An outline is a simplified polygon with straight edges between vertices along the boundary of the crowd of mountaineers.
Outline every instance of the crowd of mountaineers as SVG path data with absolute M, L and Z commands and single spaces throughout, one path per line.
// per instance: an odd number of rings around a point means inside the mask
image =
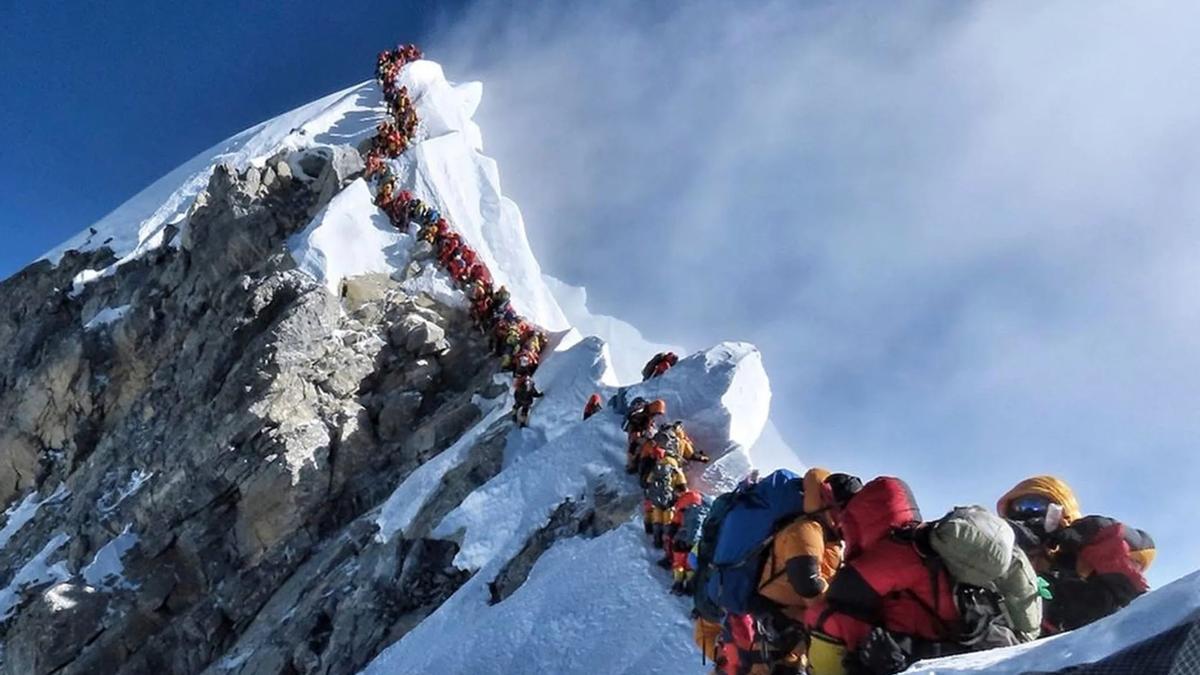
M 707 461 L 677 421 L 668 422 L 665 401 L 634 399 L 622 412 L 628 436 L 628 472 L 636 475 L 644 491 L 644 524 L 652 545 L 666 553 L 659 564 L 672 571 L 672 593 L 692 596 L 696 646 L 719 675 L 876 675 L 901 672 L 918 660 L 1022 643 L 1080 627 L 1117 611 L 1149 588 L 1144 574 L 1155 557 L 1154 543 L 1147 533 L 1105 516 L 1084 515 L 1071 489 L 1059 478 L 1042 475 L 1023 480 L 1000 498 L 994 512 L 980 506 L 958 507 L 936 520 L 926 522 L 908 485 L 897 477 L 882 476 L 866 482 L 855 476 L 812 467 L 802 477 L 788 470 L 746 477 L 733 491 L 713 497 L 688 488 L 687 463 Z M 642 372 L 646 379 L 663 375 L 677 360 L 673 354 L 658 354 Z M 602 408 L 594 395 L 583 412 L 585 420 Z
M 1019 643 L 1077 628 L 1117 611 L 1149 589 L 1144 574 L 1156 555 L 1152 539 L 1144 532 L 1102 515 L 1084 515 L 1071 489 L 1059 478 L 1039 475 L 1022 481 L 999 499 L 994 513 L 980 506 L 958 507 L 937 520 L 925 521 L 909 488 L 900 478 L 883 476 L 864 482 L 855 476 L 812 467 L 802 477 L 788 470 L 746 477 L 733 491 L 713 497 L 688 488 L 687 466 L 710 461 L 688 436 L 683 420 L 668 421 L 665 400 L 609 401 L 627 433 L 627 469 L 642 485 L 644 529 L 672 577 L 671 593 L 692 597 L 696 645 L 720 675 L 872 675 L 900 672 L 917 660 Z M 400 189 L 387 160 L 399 156 L 414 142 L 420 123 L 406 88 L 395 85 L 401 68 L 422 55 L 411 45 L 380 53 L 376 72 L 390 116 L 379 125 L 366 159 L 366 175 L 374 181 L 375 203 L 402 232 L 415 222 L 420 239 L 432 246 L 437 262 L 470 298 L 472 318 L 514 381 L 514 420 L 523 427 L 540 392 L 532 379 L 547 343 L 547 333 L 516 313 L 506 287 L 496 287 L 487 266 L 435 208 Z M 642 372 L 644 381 L 665 375 L 679 358 L 666 351 L 649 360 Z M 584 406 L 584 421 L 605 409 L 601 397 L 594 393 Z
M 403 66 L 422 57 L 421 51 L 411 44 L 379 53 L 375 74 L 388 110 L 388 117 L 378 125 L 365 161 L 367 177 L 373 181 L 375 191 L 374 204 L 386 214 L 394 227 L 406 233 L 413 223 L 418 227 L 418 238 L 430 246 L 437 263 L 464 292 L 470 301 L 471 316 L 477 328 L 487 336 L 494 356 L 499 357 L 501 369 L 514 376 L 514 419 L 522 426 L 527 425 L 530 406 L 541 395 L 532 379 L 548 341 L 548 333 L 519 315 L 513 307 L 509 291 L 503 286 L 497 287 L 486 264 L 438 210 L 405 190 L 398 190 L 396 177 L 387 161 L 403 154 L 415 140 L 421 123 L 406 87 L 397 86 L 397 79 Z

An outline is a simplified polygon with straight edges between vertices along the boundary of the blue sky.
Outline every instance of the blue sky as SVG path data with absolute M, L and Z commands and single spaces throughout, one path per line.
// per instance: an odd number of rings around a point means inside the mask
M 258 121 L 370 76 L 374 52 L 398 41 L 418 39 L 453 78 L 484 80 L 484 101 L 477 117 L 508 192 L 525 212 L 532 244 L 547 271 L 587 289 L 596 309 L 631 321 L 654 339 L 700 347 L 722 339 L 749 339 L 762 348 L 775 393 L 773 418 L 803 460 L 869 475 L 888 473 L 909 479 L 930 517 L 957 503 L 989 503 L 1023 476 L 1050 471 L 1073 483 L 1086 511 L 1114 515 L 1151 531 L 1162 549 L 1152 577 L 1160 583 L 1192 569 L 1200 553 L 1188 516 L 1200 507 L 1193 488 L 1200 480 L 1200 235 L 1200 95 L 1193 72 L 1200 50 L 1190 31 L 1200 10 L 1156 1 L 1131 5 L 914 3 L 884 9 L 877 3 L 689 3 L 607 2 L 510 7 L 508 3 L 381 5 L 374 9 L 301 2 L 252 12 L 217 3 L 166 9 L 155 3 L 111 17 L 80 8 L 68 20 L 43 9 L 5 6 L 2 72 L 6 99 L 0 118 L 6 137 L 0 163 L 0 274 L 8 274 L 203 148 Z
M 201 150 L 245 128 L 349 84 L 370 78 L 375 53 L 399 41 L 422 41 L 441 22 L 454 19 L 462 2 L 420 2 L 334 3 L 312 0 L 280 2 L 25 2 L 0 0 L 0 94 L 5 102 L 0 107 L 0 237 L 0 278 L 8 275 L 99 218 L 133 194 Z

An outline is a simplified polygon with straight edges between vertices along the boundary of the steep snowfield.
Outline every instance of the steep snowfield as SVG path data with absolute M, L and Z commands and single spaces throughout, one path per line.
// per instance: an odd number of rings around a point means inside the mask
M 343 279 L 370 273 L 392 274 L 408 265 L 412 234 L 401 233 L 392 227 L 386 215 L 372 203 L 373 197 L 365 181 L 358 179 L 345 188 L 319 213 L 305 229 L 290 238 L 289 246 L 300 270 L 313 277 L 332 293 L 338 294 Z
M 1023 645 L 919 663 L 907 672 L 929 675 L 948 675 L 985 672 L 999 675 L 1024 673 L 1032 671 L 1046 672 L 1094 662 L 1184 623 L 1200 621 L 1200 572 L 1195 572 L 1136 600 L 1125 610 L 1073 632 Z
M 653 564 L 656 558 L 638 524 L 629 523 L 592 540 L 572 539 L 559 542 L 539 560 L 524 585 L 502 603 L 488 607 L 486 586 L 472 582 L 414 632 L 379 657 L 363 672 L 368 675 L 391 675 L 413 673 L 584 673 L 600 675 L 708 673 L 712 668 L 701 666 L 701 657 L 691 641 L 690 604 L 667 593 L 665 573 Z

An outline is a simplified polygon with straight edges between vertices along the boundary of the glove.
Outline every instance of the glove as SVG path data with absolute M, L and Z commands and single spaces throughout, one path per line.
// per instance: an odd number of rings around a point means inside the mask
M 866 640 L 857 653 L 857 658 L 865 673 L 883 674 L 898 673 L 906 669 L 911 661 L 911 643 L 902 637 L 899 641 L 891 633 L 881 627 L 877 627 L 872 629 Z

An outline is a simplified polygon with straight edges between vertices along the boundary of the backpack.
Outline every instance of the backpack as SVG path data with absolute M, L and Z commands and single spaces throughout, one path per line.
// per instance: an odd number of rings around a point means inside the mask
M 645 364 L 641 372 L 643 382 L 649 379 L 662 356 L 662 354 L 658 354 Z
M 675 501 L 674 487 L 676 483 L 676 475 L 679 469 L 669 462 L 660 462 L 653 468 L 647 491 L 647 498 L 658 508 L 668 509 L 672 507 Z
M 622 428 L 625 432 L 630 430 L 635 417 L 641 414 L 644 410 L 647 401 L 640 397 L 636 397 L 628 406 L 625 419 L 622 424 Z M 613 405 L 615 408 L 620 406 Z
M 693 597 L 693 605 L 695 613 L 707 621 L 721 623 L 724 612 L 707 594 L 707 582 L 715 571 L 711 564 L 717 543 L 718 537 L 725 519 L 735 500 L 743 488 L 740 487 L 731 492 L 720 495 L 714 499 L 701 525 L 699 537 L 695 545 L 695 565 Z
M 1016 543 L 1014 531 L 1005 520 L 978 506 L 955 508 L 942 518 L 929 524 L 929 542 L 939 561 L 957 584 L 956 599 L 965 627 L 964 643 L 994 646 L 1008 638 L 996 634 L 996 622 L 1005 625 L 1017 634 L 1013 639 L 1019 642 L 1036 637 L 1041 624 L 1042 610 L 1036 574 L 1031 563 Z
M 712 553 L 711 566 L 713 570 L 706 583 L 706 591 L 713 603 L 729 612 L 740 614 L 748 613 L 758 585 L 762 554 L 771 544 L 772 537 L 779 525 L 803 513 L 803 487 L 801 477 L 788 470 L 781 469 L 736 493 L 731 507 L 725 516 Z
M 700 502 L 684 511 L 682 523 L 674 539 L 677 548 L 681 550 L 688 550 L 700 539 L 702 527 L 713 505 L 713 499 L 705 494 Z
M 643 381 L 648 380 L 656 374 L 660 366 L 663 362 L 667 362 L 674 366 L 678 359 L 672 352 L 657 353 L 643 368 L 642 373 Z
M 678 437 L 671 431 L 670 426 L 656 432 L 652 439 L 654 443 L 660 447 L 666 455 L 681 459 L 681 449 Z

